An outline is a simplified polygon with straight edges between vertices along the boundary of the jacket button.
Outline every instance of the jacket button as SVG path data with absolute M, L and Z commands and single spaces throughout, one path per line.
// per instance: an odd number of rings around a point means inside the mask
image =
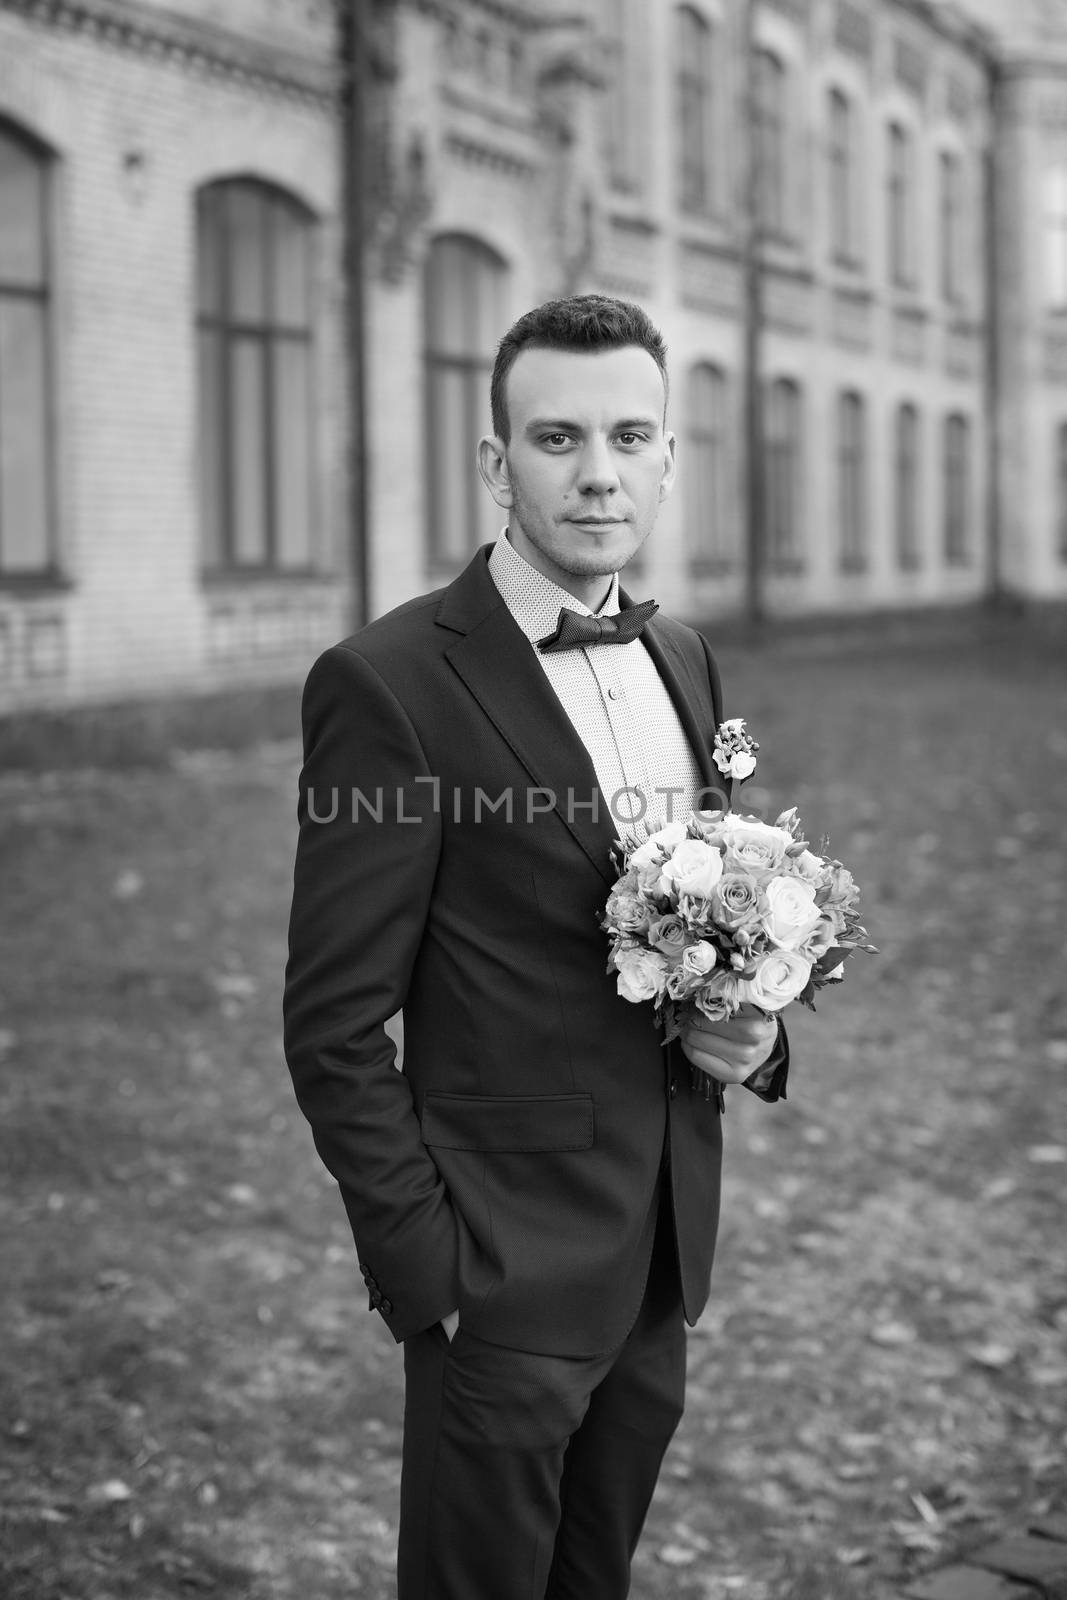
M 669 1084 L 669 1096 L 672 1100 L 677 1096 L 678 1086 L 676 1078 L 672 1077 Z

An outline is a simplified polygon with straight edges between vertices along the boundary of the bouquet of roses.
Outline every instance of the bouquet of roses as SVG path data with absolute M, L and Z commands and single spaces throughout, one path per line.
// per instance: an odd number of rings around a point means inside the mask
M 622 871 L 608 899 L 602 925 L 612 939 L 608 970 L 617 972 L 618 994 L 634 1003 L 652 1001 L 669 1040 L 677 1036 L 694 1008 L 715 1021 L 731 1017 L 747 1002 L 770 1015 L 796 999 L 814 1009 L 813 996 L 821 986 L 841 979 L 843 963 L 856 950 L 875 951 L 858 919 L 859 888 L 843 864 L 808 848 L 795 807 L 781 814 L 773 825 L 728 809 L 691 813 L 686 822 L 670 822 L 642 840 L 632 837 L 616 843 Z M 757 746 L 740 718 L 724 722 L 715 736 L 715 760 L 731 790 L 755 771 Z

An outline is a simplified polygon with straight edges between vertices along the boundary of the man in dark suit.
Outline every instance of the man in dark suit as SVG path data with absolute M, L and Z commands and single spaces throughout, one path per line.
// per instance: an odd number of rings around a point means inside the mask
M 716 665 L 701 635 L 626 599 L 616 575 L 646 539 L 674 477 L 675 439 L 667 432 L 664 342 L 639 307 L 585 295 L 535 309 L 501 342 L 491 387 L 494 434 L 479 443 L 479 468 L 508 525 L 449 587 L 405 604 L 320 657 L 305 686 L 300 823 L 285 1000 L 286 1050 L 299 1101 L 347 1208 L 370 1301 L 405 1348 L 406 1397 L 399 1553 L 399 1600 L 619 1600 L 628 1593 L 630 1564 L 666 1447 L 683 1410 L 686 1321 L 696 1321 L 708 1294 L 719 1202 L 721 1095 L 701 1088 L 736 1081 L 777 1100 L 788 1070 L 784 1033 L 761 1014 L 697 1020 L 666 1050 L 649 1008 L 624 1002 L 606 971 L 607 940 L 598 923 L 615 874 L 609 849 L 624 827 L 723 803 L 710 745 L 722 713 Z M 402 1073 L 384 1024 L 403 1009 L 405 1045 Z

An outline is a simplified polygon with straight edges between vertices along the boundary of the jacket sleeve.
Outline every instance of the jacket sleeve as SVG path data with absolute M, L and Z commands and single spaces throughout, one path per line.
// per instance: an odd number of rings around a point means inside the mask
M 398 1341 L 439 1320 L 459 1304 L 456 1221 L 446 1189 L 423 1143 L 408 1081 L 395 1065 L 396 1052 L 384 1023 L 403 1006 L 427 916 L 440 847 L 440 822 L 427 761 L 409 716 L 374 668 L 360 654 L 340 645 L 319 658 L 308 677 L 303 700 L 304 761 L 298 799 L 299 828 L 284 999 L 284 1047 L 299 1105 L 311 1125 L 318 1152 L 340 1186 L 371 1298 Z

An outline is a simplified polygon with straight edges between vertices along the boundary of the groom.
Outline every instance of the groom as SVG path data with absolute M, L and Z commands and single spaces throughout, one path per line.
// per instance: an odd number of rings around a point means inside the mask
M 493 434 L 479 443 L 479 469 L 508 526 L 447 588 L 411 601 L 322 655 L 307 680 L 303 710 L 305 756 L 285 998 L 285 1046 L 298 1098 L 346 1206 L 371 1304 L 404 1347 L 406 1390 L 398 1572 L 400 1600 L 620 1600 L 664 1452 L 683 1410 L 686 1320 L 694 1323 L 707 1299 L 718 1215 L 721 1145 L 719 1097 L 701 1086 L 742 1081 L 769 1101 L 782 1094 L 788 1065 L 784 1034 L 760 1015 L 694 1023 L 666 1050 L 650 1011 L 617 996 L 598 919 L 616 875 L 609 850 L 622 828 L 722 804 L 710 744 L 722 714 L 716 666 L 702 636 L 621 592 L 617 575 L 647 539 L 675 476 L 675 438 L 666 429 L 665 343 L 640 307 L 597 295 L 546 303 L 520 319 L 501 342 L 491 382 Z M 384 1023 L 402 1008 L 406 1041 L 402 1073 Z

